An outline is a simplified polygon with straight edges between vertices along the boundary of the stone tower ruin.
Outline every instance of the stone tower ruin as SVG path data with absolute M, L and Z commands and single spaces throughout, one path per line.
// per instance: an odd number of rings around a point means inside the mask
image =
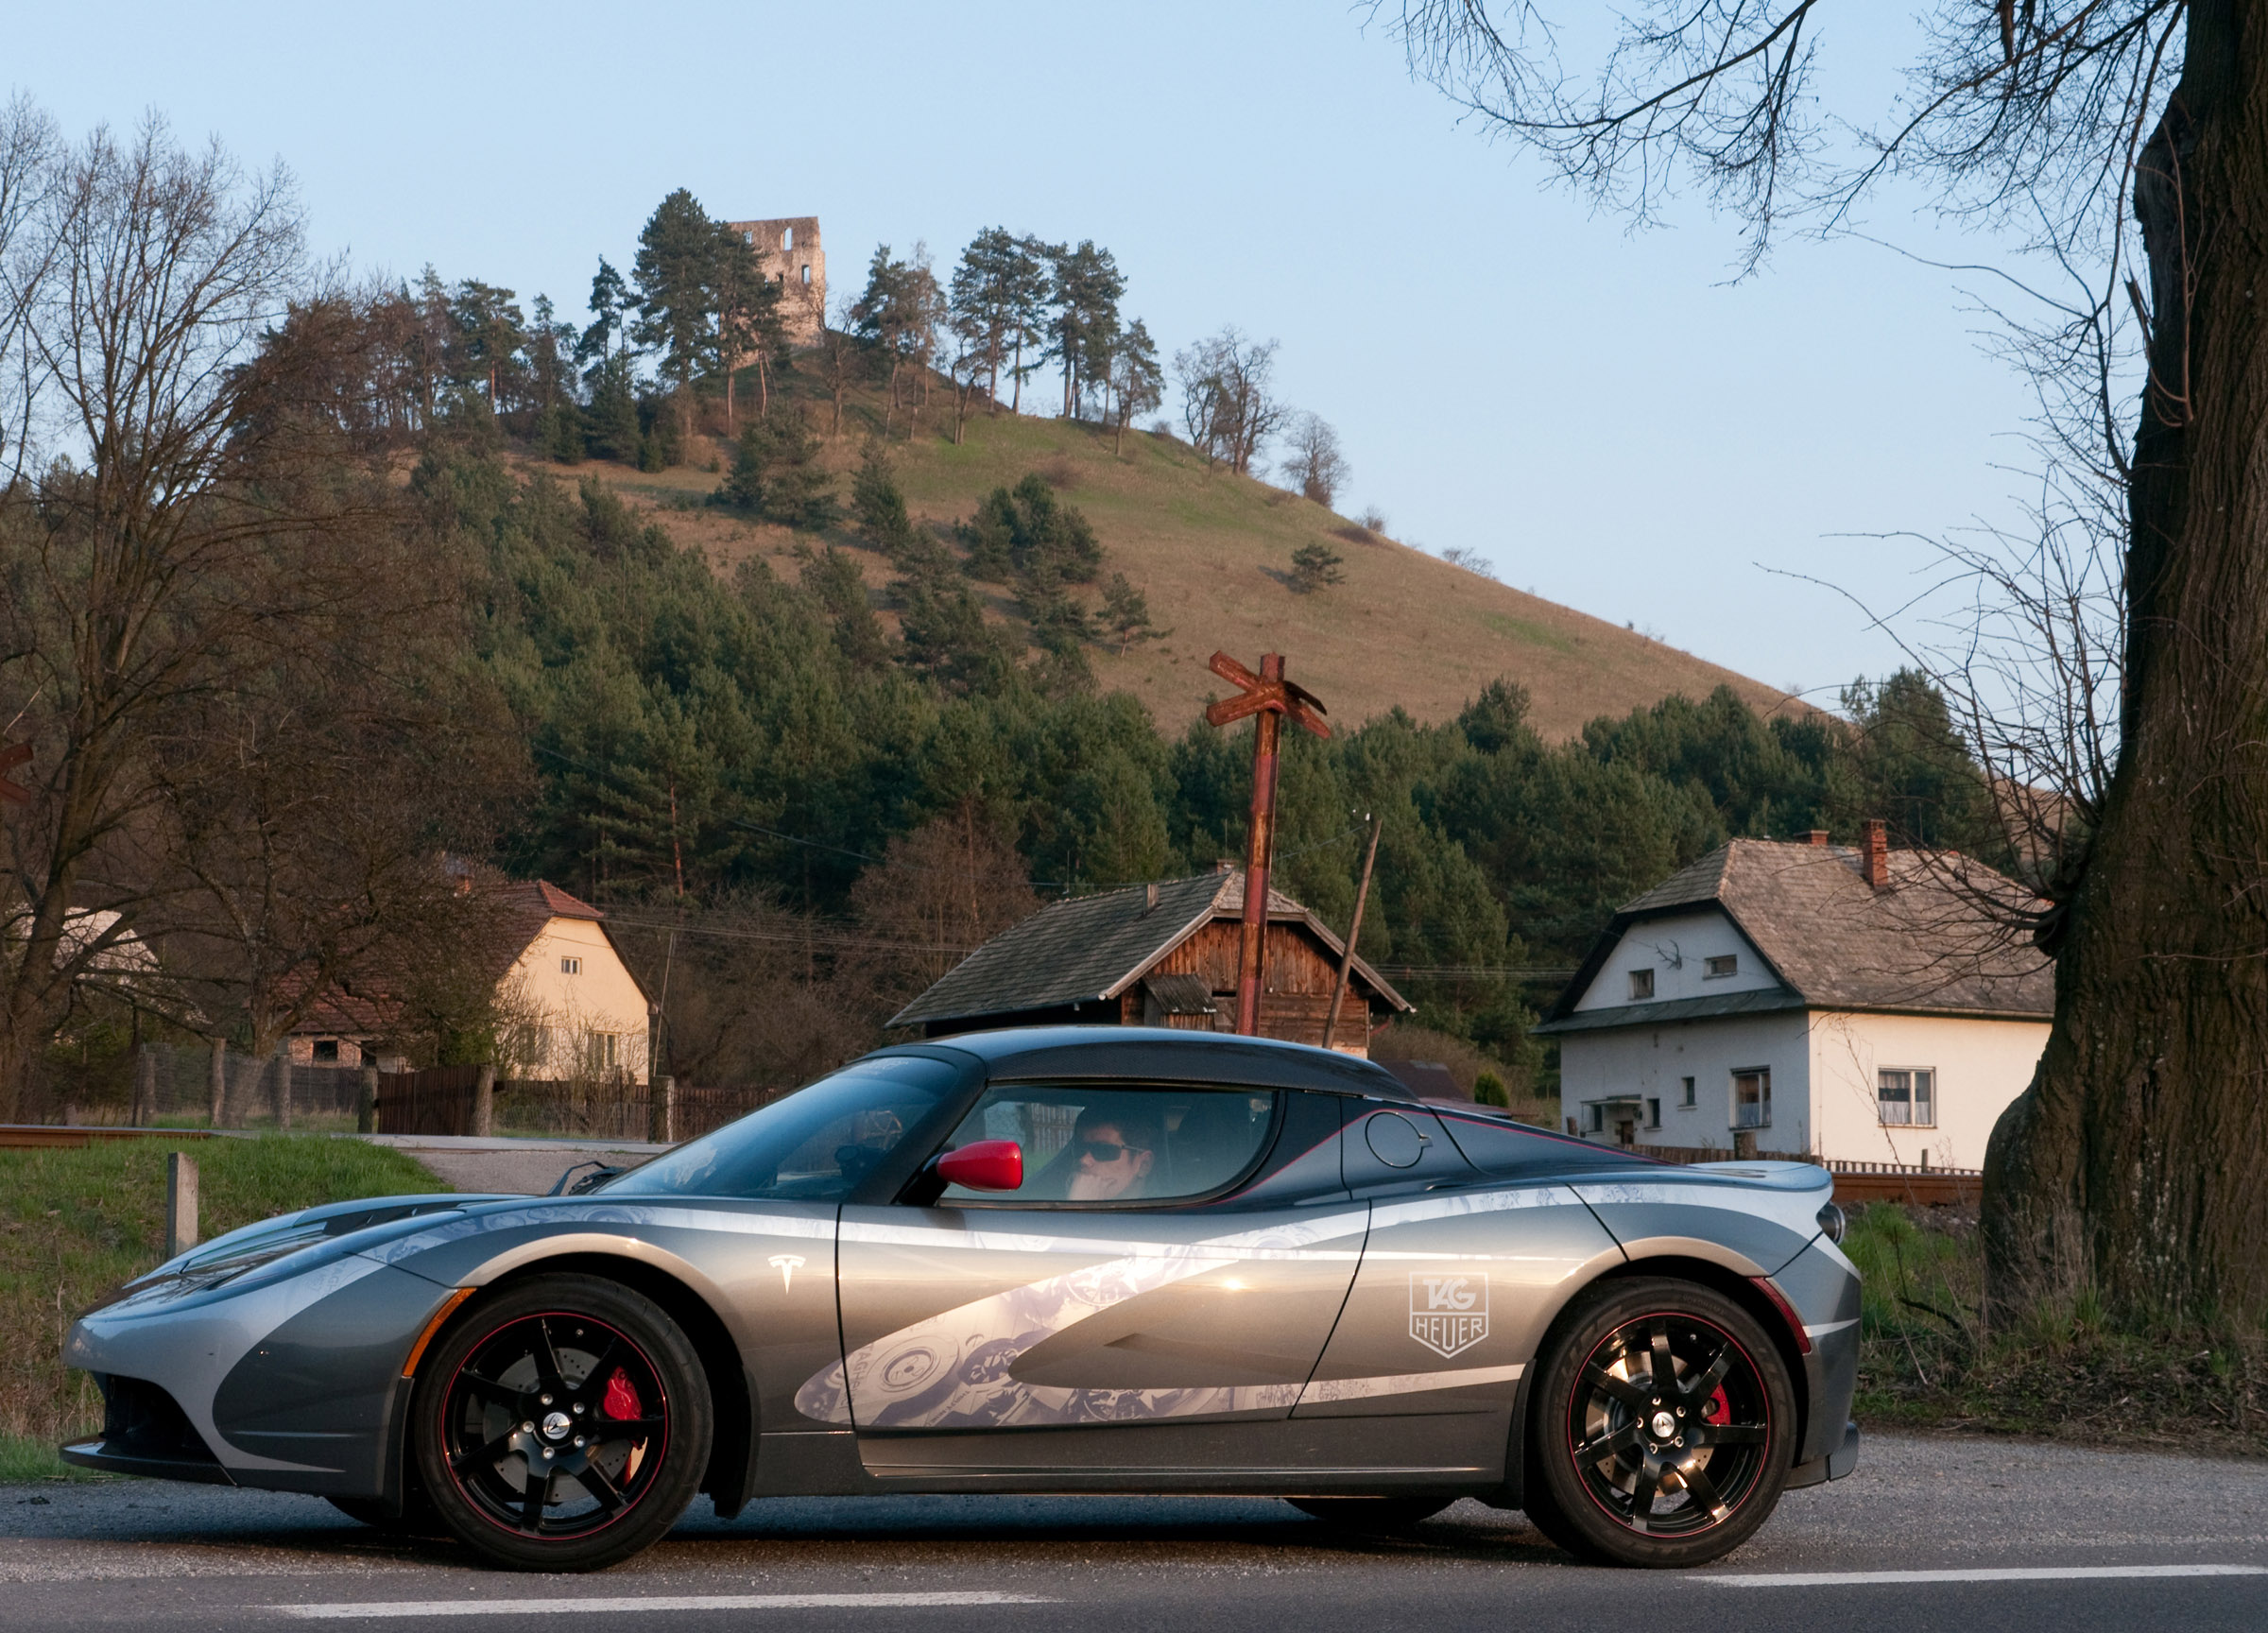
M 781 312 L 791 345 L 809 345 L 818 338 L 825 313 L 826 266 L 819 223 L 816 217 L 793 217 L 730 222 L 731 229 L 741 232 L 761 254 L 763 269 L 783 288 Z

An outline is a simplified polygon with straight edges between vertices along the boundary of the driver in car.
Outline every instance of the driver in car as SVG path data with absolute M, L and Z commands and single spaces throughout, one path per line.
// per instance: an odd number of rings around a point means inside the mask
M 1123 1113 L 1106 1106 L 1083 1109 L 1075 1124 L 1070 1148 L 1077 1158 L 1068 1192 L 1068 1199 L 1101 1201 L 1138 1199 L 1143 1195 L 1160 1139 L 1159 1130 L 1140 1115 Z

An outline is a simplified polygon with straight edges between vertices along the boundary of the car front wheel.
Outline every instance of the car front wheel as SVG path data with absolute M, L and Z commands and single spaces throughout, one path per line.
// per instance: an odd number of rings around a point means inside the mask
M 495 1563 L 523 1570 L 584 1571 L 603 1568 L 640 1551 L 665 1533 L 691 1502 L 708 1456 L 713 1418 L 705 1376 L 684 1333 L 657 1304 L 619 1283 L 582 1275 L 551 1275 L 515 1284 L 470 1310 L 421 1367 L 411 1414 L 421 1483 L 449 1531 Z
M 1587 1296 L 1563 1318 L 1534 1389 L 1526 1485 L 1529 1518 L 1551 1538 L 1588 1559 L 1641 1567 L 1690 1566 L 1716 1559 L 1740 1545 L 1768 1518 L 1785 1485 L 1796 1425 L 1794 1392 L 1782 1356 L 1757 1321 L 1730 1298 L 1699 1284 L 1663 1278 L 1611 1281 Z

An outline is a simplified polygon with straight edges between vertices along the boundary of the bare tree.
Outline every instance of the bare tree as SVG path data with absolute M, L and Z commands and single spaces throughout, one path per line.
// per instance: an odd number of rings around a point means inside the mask
M 1275 433 L 1288 409 L 1272 396 L 1272 373 L 1278 341 L 1254 342 L 1233 325 L 1175 355 L 1175 371 L 1182 395 L 1182 416 L 1192 442 L 1211 461 L 1228 463 L 1238 474 L 1248 474 L 1261 449 Z
M 1290 454 L 1280 468 L 1283 475 L 1295 483 L 1303 496 L 1328 508 L 1332 507 L 1337 490 L 1351 477 L 1351 467 L 1343 456 L 1334 428 L 1313 412 L 1299 411 L 1290 415 L 1282 438 Z
M 248 178 L 220 149 L 184 150 L 154 118 L 125 142 L 103 129 L 16 174 L 38 202 L 13 216 L 0 252 L 14 325 L 5 364 L 18 439 L 14 478 L 0 492 L 0 719 L 20 716 L 36 753 L 27 776 L 37 798 L 0 828 L 0 1119 L 19 1115 L 28 1070 L 78 977 L 128 933 L 153 929 L 190 891 L 167 847 L 169 786 L 232 774 L 224 749 L 196 735 L 197 710 L 387 616 L 374 586 L 392 584 L 427 607 L 433 589 L 380 564 L 420 535 L 398 525 L 404 499 L 377 450 L 338 416 L 331 387 L 349 369 L 324 349 L 355 326 L 301 325 L 298 345 L 263 346 L 263 336 L 286 329 L 294 299 L 325 296 L 306 264 L 291 185 L 281 171 Z M 100 935 L 67 936 L 73 914 L 115 913 Z
M 970 801 L 891 841 L 881 863 L 868 869 L 852 887 L 851 907 L 863 928 L 904 946 L 893 974 L 910 996 L 957 964 L 966 953 L 1039 908 L 1024 863 L 975 802 Z
M 1538 147 L 1591 194 L 1647 216 L 1679 177 L 1692 177 L 1748 223 L 1746 264 L 1753 268 L 1783 221 L 1837 229 L 1882 177 L 1926 179 L 1954 219 L 2007 232 L 2084 292 L 2051 301 L 2018 350 L 2086 412 L 2081 456 L 2048 472 L 2036 542 L 1973 559 L 1980 672 L 2007 671 L 1982 748 L 2058 778 L 2039 940 L 2057 958 L 2055 1020 L 2035 1080 L 1996 1128 L 1987 1161 L 1984 1227 L 1996 1308 L 2092 1286 L 2125 1319 L 2258 1317 L 2268 1305 L 2268 1034 L 2258 1024 L 2268 992 L 2268 421 L 2253 407 L 2268 379 L 2251 247 L 2268 208 L 2268 66 L 2249 10 L 2174 0 L 2028 0 L 1930 7 L 1922 52 L 1881 122 L 1814 95 L 1818 0 L 1644 9 L 1623 24 L 1592 74 L 1562 64 L 1548 19 L 1523 6 L 1498 23 L 1469 0 L 1408 0 L 1384 8 L 1413 63 L 1495 131 Z M 2017 821 L 2030 823 L 2033 782 L 2018 776 Z

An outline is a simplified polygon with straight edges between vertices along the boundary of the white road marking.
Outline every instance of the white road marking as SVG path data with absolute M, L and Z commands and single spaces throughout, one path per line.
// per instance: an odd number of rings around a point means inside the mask
M 613 1597 L 332 1603 L 273 1606 L 272 1610 L 294 1619 L 324 1620 L 513 1615 L 556 1611 L 632 1613 L 667 1611 L 946 1607 L 1059 1603 L 1041 1596 L 979 1590 L 945 1591 Z
M 1820 1587 L 1852 1585 L 1893 1585 L 2185 1577 L 2268 1575 L 2268 1566 L 2220 1564 L 2179 1564 L 2094 1567 L 2056 1567 L 1818 1573 L 1732 1573 L 1701 1577 L 1720 1587 Z

